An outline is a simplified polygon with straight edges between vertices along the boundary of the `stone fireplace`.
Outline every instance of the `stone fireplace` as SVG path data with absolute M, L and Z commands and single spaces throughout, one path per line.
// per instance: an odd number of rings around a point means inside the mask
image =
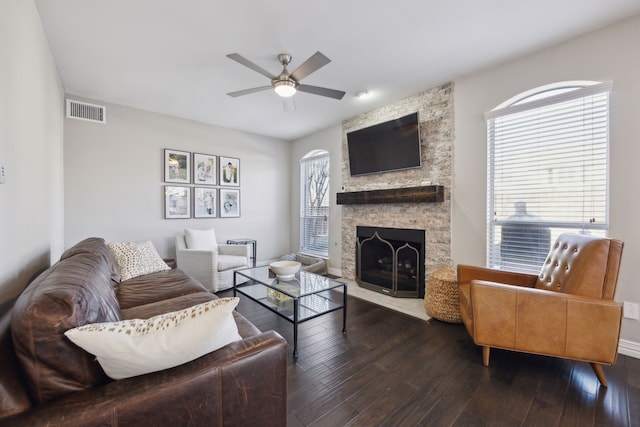
M 451 265 L 451 201 L 450 194 L 451 184 L 453 129 L 453 85 L 449 83 L 372 111 L 343 122 L 342 154 L 343 158 L 342 172 L 343 194 L 338 194 L 338 204 L 342 205 L 342 277 L 358 281 L 358 248 L 361 243 L 357 235 L 358 227 L 368 227 L 418 230 L 424 234 L 423 275 L 418 278 L 418 290 L 414 297 L 423 298 L 425 282 L 431 273 L 446 265 Z M 419 115 L 422 164 L 421 168 L 360 176 L 350 176 L 346 133 L 409 114 L 417 111 Z M 340 199 L 349 199 L 357 193 L 395 194 L 414 189 L 426 189 L 437 193 L 437 197 L 368 198 L 368 202 L 357 202 L 340 203 Z M 369 281 L 362 280 L 365 284 L 365 288 Z M 378 292 L 388 293 L 376 288 Z M 388 294 L 393 295 L 391 289 Z

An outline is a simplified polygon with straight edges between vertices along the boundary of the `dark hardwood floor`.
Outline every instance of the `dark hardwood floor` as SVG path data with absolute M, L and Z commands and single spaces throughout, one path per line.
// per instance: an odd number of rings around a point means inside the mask
M 588 364 L 553 358 L 492 349 L 490 368 L 482 365 L 481 349 L 474 344 L 461 324 L 448 324 L 434 319 L 426 322 L 349 296 L 347 335 L 341 334 L 343 312 L 339 311 L 302 323 L 299 330 L 299 356 L 296 361 L 289 353 L 288 370 L 288 426 L 453 426 L 640 426 L 640 360 L 620 354 L 616 366 L 604 368 L 610 387 L 601 387 Z M 238 310 L 262 330 L 274 329 L 292 343 L 293 329 L 291 324 L 241 295 Z M 219 296 L 231 296 L 233 291 L 224 291 Z

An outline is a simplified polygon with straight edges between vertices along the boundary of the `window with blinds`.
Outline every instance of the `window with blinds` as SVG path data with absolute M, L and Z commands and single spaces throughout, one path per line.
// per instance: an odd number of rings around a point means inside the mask
M 322 150 L 314 150 L 306 155 L 300 162 L 300 248 L 301 252 L 324 256 L 328 256 L 329 195 L 329 152 Z
M 554 240 L 563 232 L 605 235 L 608 229 L 608 196 L 609 95 L 610 83 L 590 83 L 577 85 L 557 85 L 532 92 L 486 114 L 488 138 L 487 266 L 510 271 L 538 273 Z

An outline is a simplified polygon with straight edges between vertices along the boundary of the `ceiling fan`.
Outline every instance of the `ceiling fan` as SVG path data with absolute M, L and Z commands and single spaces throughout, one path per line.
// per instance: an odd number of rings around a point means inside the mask
M 346 92 L 327 88 L 303 84 L 300 83 L 301 80 L 317 70 L 331 62 L 332 61 L 320 52 L 317 52 L 290 73 L 288 72 L 287 67 L 292 58 L 290 54 L 282 53 L 277 56 L 279 62 L 282 64 L 283 68 L 279 75 L 274 75 L 251 61 L 236 53 L 227 55 L 227 57 L 263 75 L 271 80 L 271 85 L 252 88 L 228 93 L 229 96 L 236 97 L 258 92 L 268 90 L 273 88 L 278 95 L 284 98 L 288 98 L 294 95 L 298 91 L 327 97 L 339 100 L 345 95 Z

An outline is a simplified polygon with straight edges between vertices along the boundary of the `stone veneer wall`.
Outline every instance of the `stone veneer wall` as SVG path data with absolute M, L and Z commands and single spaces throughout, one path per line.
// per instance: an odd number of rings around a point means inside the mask
M 415 203 L 348 205 L 342 205 L 342 276 L 349 279 L 355 279 L 355 255 L 356 225 L 382 227 L 424 229 L 426 241 L 425 256 L 425 276 L 427 280 L 431 273 L 446 265 L 451 265 L 451 187 L 453 124 L 453 83 L 448 83 L 343 122 L 342 153 L 344 161 L 342 167 L 342 181 L 346 191 L 357 191 L 409 187 L 424 185 L 429 183 L 443 185 L 445 189 L 445 200 L 441 203 Z M 361 176 L 350 177 L 346 133 L 410 114 L 418 110 L 421 142 L 422 167 L 413 169 Z

